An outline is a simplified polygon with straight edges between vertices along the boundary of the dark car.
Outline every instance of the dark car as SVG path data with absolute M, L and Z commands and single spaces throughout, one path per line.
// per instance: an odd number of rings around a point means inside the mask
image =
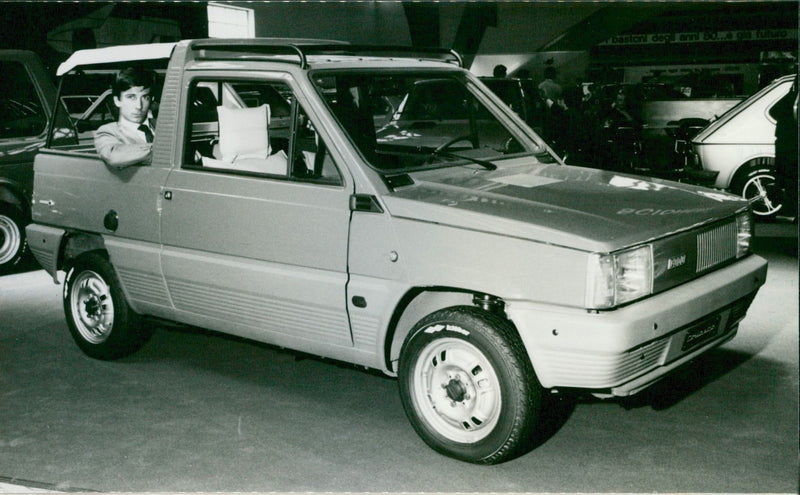
M 45 142 L 47 126 L 52 116 L 52 106 L 56 96 L 55 88 L 37 55 L 30 51 L 16 50 L 0 50 L 0 70 L 4 75 L 0 80 L 0 274 L 7 272 L 21 260 L 26 249 L 25 226 L 30 222 L 30 207 L 33 182 L 33 157 Z

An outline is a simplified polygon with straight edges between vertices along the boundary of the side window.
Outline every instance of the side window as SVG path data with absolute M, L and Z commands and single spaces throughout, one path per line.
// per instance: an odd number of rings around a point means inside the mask
M 128 67 L 127 63 L 120 67 L 103 67 L 99 68 L 89 67 L 76 69 L 63 76 L 60 82 L 59 104 L 55 110 L 54 118 L 56 122 L 50 146 L 55 149 L 92 154 L 97 154 L 94 138 L 96 131 L 103 125 L 118 121 L 119 111 L 115 104 L 111 88 L 119 72 Z M 157 67 L 152 69 L 155 74 L 155 80 L 150 92 L 152 96 L 149 112 L 157 119 L 164 78 L 164 70 Z
M 341 184 L 341 178 L 327 150 L 304 111 L 296 103 L 291 89 L 284 82 L 263 82 L 227 80 L 198 80 L 191 85 L 187 113 L 187 142 L 185 148 L 183 167 L 219 173 L 229 173 L 318 182 L 328 184 Z
M 46 129 L 47 121 L 40 98 L 37 93 L 33 82 L 22 63 L 10 61 L 0 61 L 0 70 L 4 74 L 0 81 L 0 139 L 26 137 L 39 135 Z
M 107 90 L 99 96 L 92 99 L 90 104 L 81 113 L 69 111 L 78 132 L 80 141 L 91 141 L 93 138 L 93 132 L 103 125 L 110 122 L 116 121 L 118 112 L 114 104 L 111 90 Z

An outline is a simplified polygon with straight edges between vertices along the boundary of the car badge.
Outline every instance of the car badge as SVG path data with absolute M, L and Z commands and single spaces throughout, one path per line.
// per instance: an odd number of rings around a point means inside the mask
M 668 259 L 667 266 L 667 270 L 670 270 L 674 268 L 680 267 L 686 263 L 686 254 L 682 254 Z

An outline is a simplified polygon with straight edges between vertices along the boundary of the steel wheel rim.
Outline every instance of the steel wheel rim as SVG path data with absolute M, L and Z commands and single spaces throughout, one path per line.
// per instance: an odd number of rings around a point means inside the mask
M 759 174 L 749 179 L 743 187 L 742 194 L 744 198 L 750 200 L 758 198 L 758 200 L 754 202 L 753 209 L 754 214 L 765 216 L 774 214 L 783 206 L 780 204 L 775 204 L 769 196 L 767 190 L 771 187 L 774 191 L 775 179 L 773 176 L 766 174 Z
M 75 326 L 82 337 L 89 343 L 96 344 L 104 342 L 109 336 L 113 328 L 114 316 L 113 302 L 108 284 L 97 273 L 90 271 L 84 271 L 78 275 L 73 284 L 70 299 L 70 305 Z
M 16 223 L 10 218 L 0 214 L 0 264 L 4 264 L 10 261 L 15 256 L 19 249 L 22 241 L 20 229 Z
M 500 382 L 494 369 L 484 354 L 474 345 L 459 339 L 443 338 L 432 343 L 425 348 L 414 365 L 412 373 L 413 387 L 412 398 L 422 419 L 431 425 L 435 431 L 452 441 L 463 443 L 476 443 L 490 434 L 498 422 L 502 403 Z

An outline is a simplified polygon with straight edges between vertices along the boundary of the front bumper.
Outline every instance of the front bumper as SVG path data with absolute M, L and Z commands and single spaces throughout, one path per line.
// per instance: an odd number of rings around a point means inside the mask
M 759 288 L 766 281 L 767 261 L 751 254 L 740 261 L 664 292 L 613 311 L 594 313 L 576 309 L 556 308 L 524 301 L 506 301 L 506 312 L 518 329 L 540 382 L 546 388 L 564 387 L 590 389 L 600 393 L 618 396 L 632 395 L 651 385 L 675 368 L 732 338 Z

